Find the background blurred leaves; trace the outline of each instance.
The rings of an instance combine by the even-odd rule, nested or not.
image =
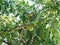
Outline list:
[[[60,37],[60,35],[59,37],[60,33],[60,1],[58,0],[28,0],[30,1],[26,0],[16,0],[18,1],[14,0],[0,0],[0,44],[2,45],[3,41],[4,42],[8,44],[17,45],[60,45],[60,39],[59,41]],[[5,40],[6,39],[8,40]]]

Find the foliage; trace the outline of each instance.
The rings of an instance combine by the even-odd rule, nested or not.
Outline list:
[[[32,0],[29,2],[30,1],[19,0],[15,1],[17,0],[0,0],[0,44],[2,45],[2,42],[5,42],[6,44],[15,45],[60,45],[60,39],[59,41],[60,37],[60,1],[58,0]],[[31,3],[32,1],[32,5]]]

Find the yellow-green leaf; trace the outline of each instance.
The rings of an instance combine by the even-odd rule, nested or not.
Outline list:
[[[32,25],[28,25],[30,26],[27,26],[27,28],[29,31],[33,31],[34,27]]]

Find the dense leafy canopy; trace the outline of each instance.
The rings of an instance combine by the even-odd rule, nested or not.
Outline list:
[[[0,45],[3,45],[3,42],[9,45],[9,44],[12,45],[60,45],[60,0],[0,0]]]

